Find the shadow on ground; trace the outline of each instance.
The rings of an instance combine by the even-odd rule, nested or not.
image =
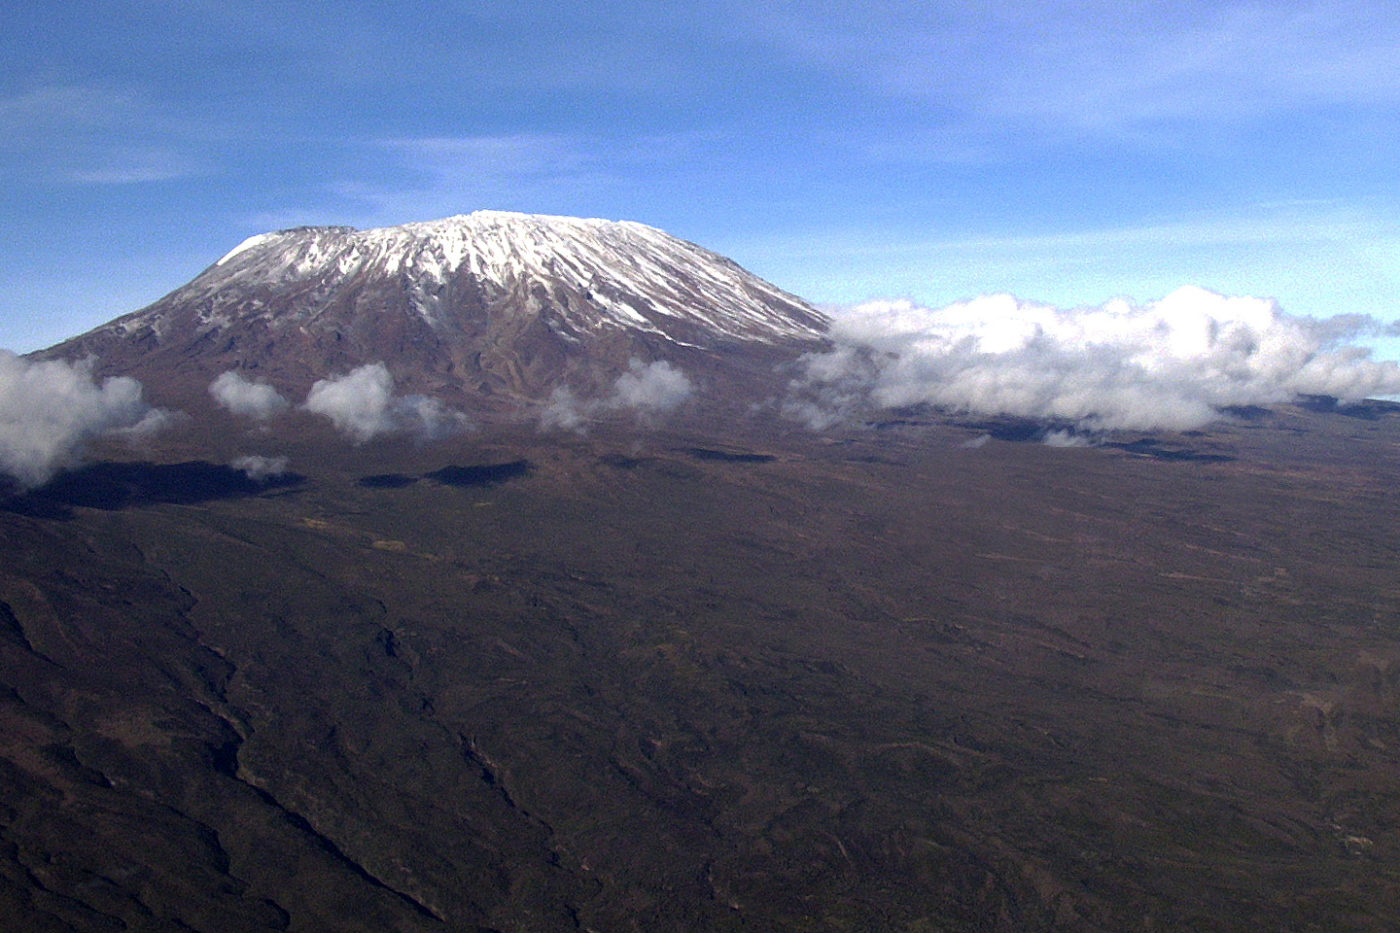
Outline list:
[[[531,471],[532,465],[529,460],[522,459],[509,462],[461,466],[451,465],[425,475],[426,478],[454,487],[476,487],[493,485],[525,476]]]
[[[1320,395],[1303,395],[1297,401],[1298,406],[1308,411],[1323,414],[1335,414],[1366,421],[1373,421],[1400,413],[1400,403],[1379,399],[1366,399],[1359,402],[1344,402],[1332,396]]]
[[[397,489],[409,486],[417,482],[419,478],[405,474],[391,473],[389,474],[379,474],[362,477],[356,482],[363,487],[373,489]]]
[[[771,455],[742,452],[732,452],[700,447],[686,448],[686,452],[692,457],[699,460],[733,463],[765,463],[773,461],[775,457]]]
[[[154,464],[146,462],[104,462],[63,473],[44,486],[26,493],[13,494],[0,505],[5,511],[47,518],[67,518],[72,507],[114,510],[161,503],[190,504],[214,500],[240,498],[301,485],[306,477],[291,472],[255,481],[241,470],[200,460],[175,464]]]
[[[1143,439],[1131,442],[1117,442],[1103,443],[1103,447],[1120,450],[1132,455],[1166,461],[1191,462],[1228,462],[1234,460],[1232,456],[1214,453],[1207,453],[1188,448],[1165,445],[1153,439]]]

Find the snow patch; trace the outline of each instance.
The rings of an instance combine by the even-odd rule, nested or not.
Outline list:
[[[246,239],[216,262],[215,266],[222,266],[238,255],[249,250],[278,238],[279,234],[275,233],[265,233],[252,236]]]

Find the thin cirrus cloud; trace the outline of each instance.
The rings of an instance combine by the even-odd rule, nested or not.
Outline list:
[[[627,200],[641,191],[665,189],[677,173],[722,145],[721,134],[687,131],[664,134],[610,138],[584,133],[520,133],[443,137],[409,137],[381,139],[354,144],[363,157],[356,168],[330,187],[333,195],[350,203],[357,225],[374,226],[434,218],[473,206],[560,214],[578,213],[595,216],[599,202]],[[279,224],[302,216],[295,212],[261,219]]]
[[[1078,16],[1053,20],[1069,41],[1035,45],[1034,67],[993,85],[981,103],[993,114],[1063,122],[1086,129],[1128,127],[1156,122],[1253,122],[1283,114],[1332,105],[1375,105],[1400,99],[1393,72],[1393,50],[1399,37],[1393,17],[1378,17],[1375,4],[1306,2],[1271,4],[1226,4],[1205,8],[1193,16],[1178,5],[1136,5],[1137,15],[1109,11],[1105,30]]]
[[[522,133],[463,137],[394,138],[357,142],[350,147],[361,155],[359,164],[329,185],[329,193],[349,206],[349,214],[358,226],[379,226],[434,218],[485,205],[500,209],[527,209],[534,205],[555,205],[567,202],[570,192],[606,187],[607,171],[599,146],[591,146],[584,138],[565,134]],[[256,218],[264,226],[282,226],[304,222],[303,214],[316,214],[314,206],[308,210],[285,210]]]
[[[72,167],[65,176],[67,180],[80,184],[107,185],[119,185],[166,181],[202,174],[208,171],[203,163],[192,155],[156,146],[117,146],[102,154],[89,165]]]
[[[150,300],[189,277],[156,270],[193,269],[224,245],[273,227],[328,223],[379,226],[490,208],[642,220],[715,248],[805,298],[827,303],[903,294],[932,305],[996,289],[1071,305],[1123,294],[1160,297],[1181,283],[1281,298],[1294,311],[1326,313],[1298,299],[1304,285],[1342,310],[1379,314],[1394,301],[1393,278],[1372,277],[1339,246],[1288,257],[1284,242],[1267,243],[1269,268],[1243,246],[1226,257],[1172,236],[1081,250],[1051,238],[1172,225],[1207,210],[1247,212],[1256,204],[1291,198],[1329,198],[1374,213],[1394,230],[1391,153],[1400,143],[1400,87],[1394,68],[1400,25],[1395,5],[1372,0],[1170,3],[1165,0],[977,0],[940,4],[718,0],[706,9],[635,3],[492,6],[443,14],[439,4],[355,5],[334,15],[301,0],[251,13],[239,5],[126,4],[112,17],[90,0],[16,6],[15,28],[0,33],[11,76],[0,84],[0,179],[13,181],[0,259],[0,344],[15,344],[43,318],[57,339]],[[975,262],[862,264],[861,250],[883,240],[908,253],[936,240],[967,247]],[[149,293],[117,301],[109,274],[90,270],[128,258],[141,270],[123,276]],[[814,257],[804,241],[847,234],[853,249]],[[774,249],[734,249],[725,242],[785,239]],[[1394,254],[1388,241],[1370,240],[1377,263]],[[994,240],[992,263],[974,251],[975,240]],[[40,280],[67,263],[57,289]],[[1364,234],[1346,238],[1352,252],[1368,248]],[[109,29],[75,31],[98,15]],[[958,284],[924,292],[915,280]]]
[[[1288,315],[1271,299],[1227,296],[1187,286],[1158,301],[1137,305],[1120,299],[1095,307],[1063,308],[1021,301],[1009,295],[990,295],[940,308],[921,307],[908,301],[866,303],[837,316],[832,328],[835,350],[808,355],[783,404],[786,413],[818,430],[881,409],[924,404],[979,416],[1003,415],[1071,424],[1081,431],[1130,430],[1188,430],[1216,421],[1229,407],[1273,405],[1304,395],[1328,395],[1347,401],[1400,392],[1400,365],[1370,360],[1368,352],[1350,345],[1355,338],[1390,327],[1362,315],[1320,321]]]
[[[197,152],[197,122],[179,119],[142,89],[115,84],[49,85],[30,88],[0,99],[0,156],[7,174],[81,185],[117,185],[177,179],[206,173],[209,169]]]
[[[527,134],[456,137],[403,138],[380,140],[375,145],[399,157],[407,164],[422,171],[441,176],[456,177],[483,174],[493,177],[550,176],[576,171],[589,160],[588,151],[578,138],[562,134]]]
[[[736,13],[742,29],[752,30],[799,60],[837,71],[894,96],[929,99],[957,116],[953,122],[1031,124],[1075,130],[1121,131],[1156,122],[1254,121],[1284,113],[1330,105],[1384,105],[1400,99],[1400,85],[1394,79],[1394,49],[1400,38],[1400,22],[1382,5],[1370,1],[1184,4],[1139,2],[1051,2],[1025,6],[975,3],[952,8],[834,3],[816,17],[791,2]]]

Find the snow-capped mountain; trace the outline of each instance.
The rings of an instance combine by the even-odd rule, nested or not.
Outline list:
[[[554,298],[560,331],[575,336],[617,327],[656,333],[681,343],[691,336],[708,340],[772,341],[820,335],[823,322],[809,307],[719,255],[639,223],[482,211],[438,221],[362,231],[347,228],[304,228],[256,236],[246,240],[178,294],[196,300],[213,299],[205,312],[208,323],[217,323],[224,308],[216,296],[235,287],[267,287],[297,281],[348,282],[365,277],[400,280],[407,289],[411,311],[433,327],[451,326],[448,284],[465,276],[483,286],[490,300],[524,284],[529,295],[537,285],[546,292],[533,298],[539,312]],[[302,319],[315,317],[315,308],[307,308]]]
[[[635,357],[658,358],[676,352],[720,354],[808,345],[823,338],[827,322],[817,310],[710,251],[639,223],[483,211],[437,221],[366,230],[343,227],[306,227],[253,236],[187,284],[148,307],[43,352],[43,357],[97,356],[99,371],[156,378],[175,370],[204,373],[223,366],[256,371],[275,382],[300,383],[363,363],[384,360],[424,388],[535,396],[569,376],[603,363],[616,367]]]

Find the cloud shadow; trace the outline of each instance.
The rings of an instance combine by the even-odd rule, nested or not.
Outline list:
[[[402,474],[377,474],[360,478],[357,482],[362,487],[374,489],[397,489],[406,487],[417,482],[419,477]]]
[[[530,461],[523,459],[509,462],[460,466],[451,465],[425,475],[425,477],[453,487],[477,487],[494,485],[525,476],[532,470],[533,466]]]
[[[1326,395],[1306,395],[1298,397],[1296,403],[1299,407],[1311,412],[1325,414],[1334,414],[1356,419],[1371,421],[1400,412],[1400,404],[1380,399],[1366,399],[1360,402],[1346,403],[1332,396]]]
[[[1187,448],[1165,446],[1155,439],[1146,438],[1131,442],[1114,442],[1104,443],[1099,446],[1121,450],[1131,455],[1172,462],[1190,462],[1209,463],[1230,462],[1237,458],[1222,454],[1206,453]]]
[[[685,452],[695,459],[731,463],[746,463],[751,464],[771,462],[777,458],[771,455],[741,452],[737,453],[699,447],[687,448]]]
[[[110,511],[155,504],[191,504],[216,500],[241,498],[301,485],[306,478],[293,472],[258,480],[252,479],[244,471],[199,460],[175,464],[155,464],[147,462],[101,462],[60,474],[46,485],[22,494],[14,494],[0,506],[4,511],[46,518],[68,518],[72,507],[90,508]]]

